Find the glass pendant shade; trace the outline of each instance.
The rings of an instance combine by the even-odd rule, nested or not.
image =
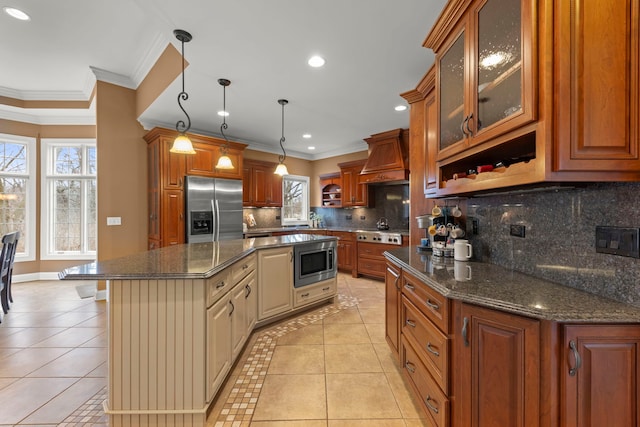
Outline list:
[[[289,173],[287,168],[285,164],[283,163],[279,163],[274,172],[274,174],[276,174],[281,176],[288,175]]]
[[[174,153],[185,154],[196,154],[196,153],[189,138],[185,134],[181,134],[176,137],[170,152]]]
[[[233,164],[231,159],[226,155],[222,154],[224,155],[221,155],[215,167],[217,169],[223,169],[228,170],[233,169],[235,168]]]

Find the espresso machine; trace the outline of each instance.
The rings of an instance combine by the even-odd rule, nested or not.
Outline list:
[[[424,215],[416,217],[418,224],[418,228],[425,230],[425,236],[426,240],[422,239],[427,245],[422,244],[418,246],[418,249],[424,250],[428,250],[433,247],[435,242],[441,241],[442,242],[446,242],[448,236],[433,235],[433,236],[429,234],[428,230],[430,226],[435,225],[436,227],[440,225],[446,225],[447,218],[443,215],[436,216],[430,215]]]

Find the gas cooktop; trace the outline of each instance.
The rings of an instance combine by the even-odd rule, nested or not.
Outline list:
[[[402,235],[401,233],[382,231],[357,231],[356,236],[357,240],[362,242],[377,243],[381,243],[402,246]]]

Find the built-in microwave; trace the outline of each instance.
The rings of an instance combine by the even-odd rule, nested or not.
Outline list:
[[[301,287],[332,278],[336,276],[337,266],[337,261],[336,240],[322,241],[298,244],[294,246],[294,287]]]

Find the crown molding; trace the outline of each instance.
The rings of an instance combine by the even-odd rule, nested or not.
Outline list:
[[[136,86],[131,78],[127,76],[120,74],[101,69],[97,67],[90,66],[90,68],[97,80],[109,83],[131,89],[136,89]]]
[[[41,111],[26,110],[18,111],[15,109],[6,108],[0,105],[0,119],[40,125],[96,125],[96,120],[95,113],[92,109],[80,110],[74,110],[74,113],[70,113],[70,110],[47,110],[46,115]],[[23,112],[24,111],[29,111],[29,113]]]
[[[0,96],[26,101],[86,101],[88,98],[83,91],[23,91],[0,86]]]
[[[156,63],[166,48],[170,43],[168,36],[160,32],[157,32],[155,37],[153,40],[151,45],[142,59],[135,68],[132,78],[134,84],[136,89],[144,79]]]

